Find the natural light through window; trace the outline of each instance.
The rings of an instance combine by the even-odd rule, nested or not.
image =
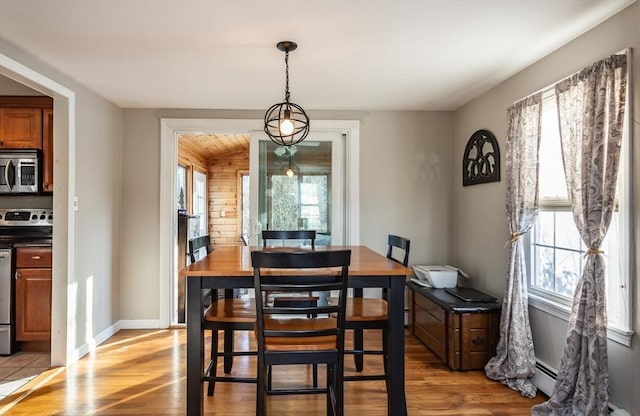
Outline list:
[[[199,216],[199,236],[208,234],[207,231],[207,200],[206,189],[207,179],[206,174],[198,171],[194,171],[193,178],[194,185],[193,200],[193,214]]]
[[[545,305],[568,316],[577,282],[581,277],[585,259],[584,254],[586,249],[575,224],[567,192],[559,133],[557,107],[553,92],[545,95],[541,124],[541,138],[539,154],[539,214],[529,236],[530,250],[528,254],[529,264],[529,287],[533,305]],[[608,233],[602,245],[606,266],[607,306],[609,336],[628,345],[630,341],[630,316],[628,282],[628,263],[629,243],[627,233],[623,231],[628,218],[629,204],[624,191],[629,176],[630,164],[626,159],[627,155],[628,139],[624,135],[616,199],[617,203]]]

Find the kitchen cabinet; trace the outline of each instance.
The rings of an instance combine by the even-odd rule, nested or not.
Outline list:
[[[482,370],[487,361],[494,355],[499,335],[500,305],[494,301],[490,302],[464,301],[448,293],[443,289],[425,288],[413,282],[409,281],[406,286],[410,289],[410,326],[412,333],[423,343],[446,365],[455,370]]]
[[[42,149],[41,169],[42,187],[43,192],[53,192],[53,98],[45,96],[0,96],[0,149]]]
[[[16,247],[16,341],[50,341],[51,335],[51,308],[52,274],[52,248],[48,247]]]
[[[42,146],[42,108],[0,108],[0,148],[35,148],[40,149]]]

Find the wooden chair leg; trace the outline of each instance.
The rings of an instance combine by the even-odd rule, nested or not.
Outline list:
[[[364,345],[364,338],[362,329],[353,329],[353,351],[363,351]],[[363,372],[363,352],[354,352],[354,359],[355,367],[357,372]]]
[[[266,385],[266,372],[269,371],[266,366],[262,362],[259,358],[257,369],[257,378],[256,411],[256,416],[266,416],[266,396],[267,392]]]
[[[213,328],[211,336],[211,352],[210,357],[212,363],[211,368],[208,375],[209,379],[207,393],[208,396],[213,396],[215,387],[215,378],[217,375],[217,367],[218,345],[218,330]]]
[[[335,389],[334,391],[335,383],[334,372],[331,365],[328,364],[326,371],[326,384],[327,382],[326,405],[327,409],[326,412],[328,416],[335,416]]]
[[[224,352],[229,353],[233,352],[234,348],[234,330],[224,330]],[[224,374],[230,374],[232,370],[233,360],[233,356],[225,355],[223,361],[224,359]]]
[[[388,362],[388,355],[387,334],[387,330],[383,328],[382,332],[383,340],[383,366],[385,378],[385,386],[388,394],[390,390],[390,370]]]

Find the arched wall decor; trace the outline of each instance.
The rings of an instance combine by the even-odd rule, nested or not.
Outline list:
[[[464,154],[462,166],[463,187],[464,186],[500,181],[500,156],[498,144],[494,135],[488,130],[479,130],[472,134],[472,135],[467,143]]]

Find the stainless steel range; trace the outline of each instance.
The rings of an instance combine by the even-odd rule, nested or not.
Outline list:
[[[0,355],[7,355],[15,352],[15,282],[14,277],[15,273],[14,246],[34,244],[34,245],[51,244],[53,220],[53,211],[49,209],[0,209]]]

